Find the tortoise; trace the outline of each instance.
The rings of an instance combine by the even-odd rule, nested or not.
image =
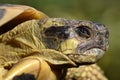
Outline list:
[[[15,80],[18,76],[23,75],[33,75],[34,80],[61,80],[61,77],[63,77],[65,72],[67,68],[74,67],[81,65],[96,63],[104,54],[104,53],[108,48],[108,44],[109,33],[107,27],[105,27],[105,25],[98,23],[90,21],[84,20],[76,20],[72,19],[72,20],[61,18],[50,18],[45,14],[29,6],[23,5],[3,4],[5,5],[0,5],[0,72],[3,74],[0,76],[1,80]]]

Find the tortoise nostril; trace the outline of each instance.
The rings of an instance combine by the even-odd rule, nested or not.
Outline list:
[[[109,32],[108,29],[105,33],[105,38],[107,38],[108,40],[109,36]]]
[[[109,45],[108,39],[107,39],[103,36],[97,36],[95,40],[96,46],[97,47],[98,47],[104,50],[105,52],[108,48],[108,43]]]
[[[100,37],[99,36],[97,44],[99,45],[103,45],[104,43],[102,38]]]

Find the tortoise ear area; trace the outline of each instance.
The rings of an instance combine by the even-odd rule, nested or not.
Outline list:
[[[34,51],[34,54],[40,57],[49,63],[53,65],[62,65],[66,64],[67,66],[67,64],[72,66],[76,66],[76,64],[70,59],[65,55],[58,51],[50,49],[42,49],[39,51]]]
[[[69,31],[68,33],[69,26],[52,26],[50,27],[44,31],[45,36],[51,36],[52,38],[52,36],[56,37],[60,39],[67,39],[69,36]]]

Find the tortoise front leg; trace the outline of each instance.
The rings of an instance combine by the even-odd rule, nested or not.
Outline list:
[[[38,57],[28,57],[23,59],[14,66],[7,72],[3,78],[3,80],[16,80],[16,78],[21,77],[22,78],[26,75],[27,76],[34,76],[31,78],[34,78],[36,80],[57,80],[56,76],[52,71],[50,67],[47,62],[46,62],[40,58]],[[23,77],[22,76],[23,74]]]

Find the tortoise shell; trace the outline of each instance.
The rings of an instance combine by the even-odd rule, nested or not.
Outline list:
[[[0,34],[4,33],[8,31],[17,25],[28,20],[35,19],[41,19],[48,18],[48,16],[42,12],[35,9],[29,6],[21,5],[16,5],[7,4],[3,5],[0,5]]]

